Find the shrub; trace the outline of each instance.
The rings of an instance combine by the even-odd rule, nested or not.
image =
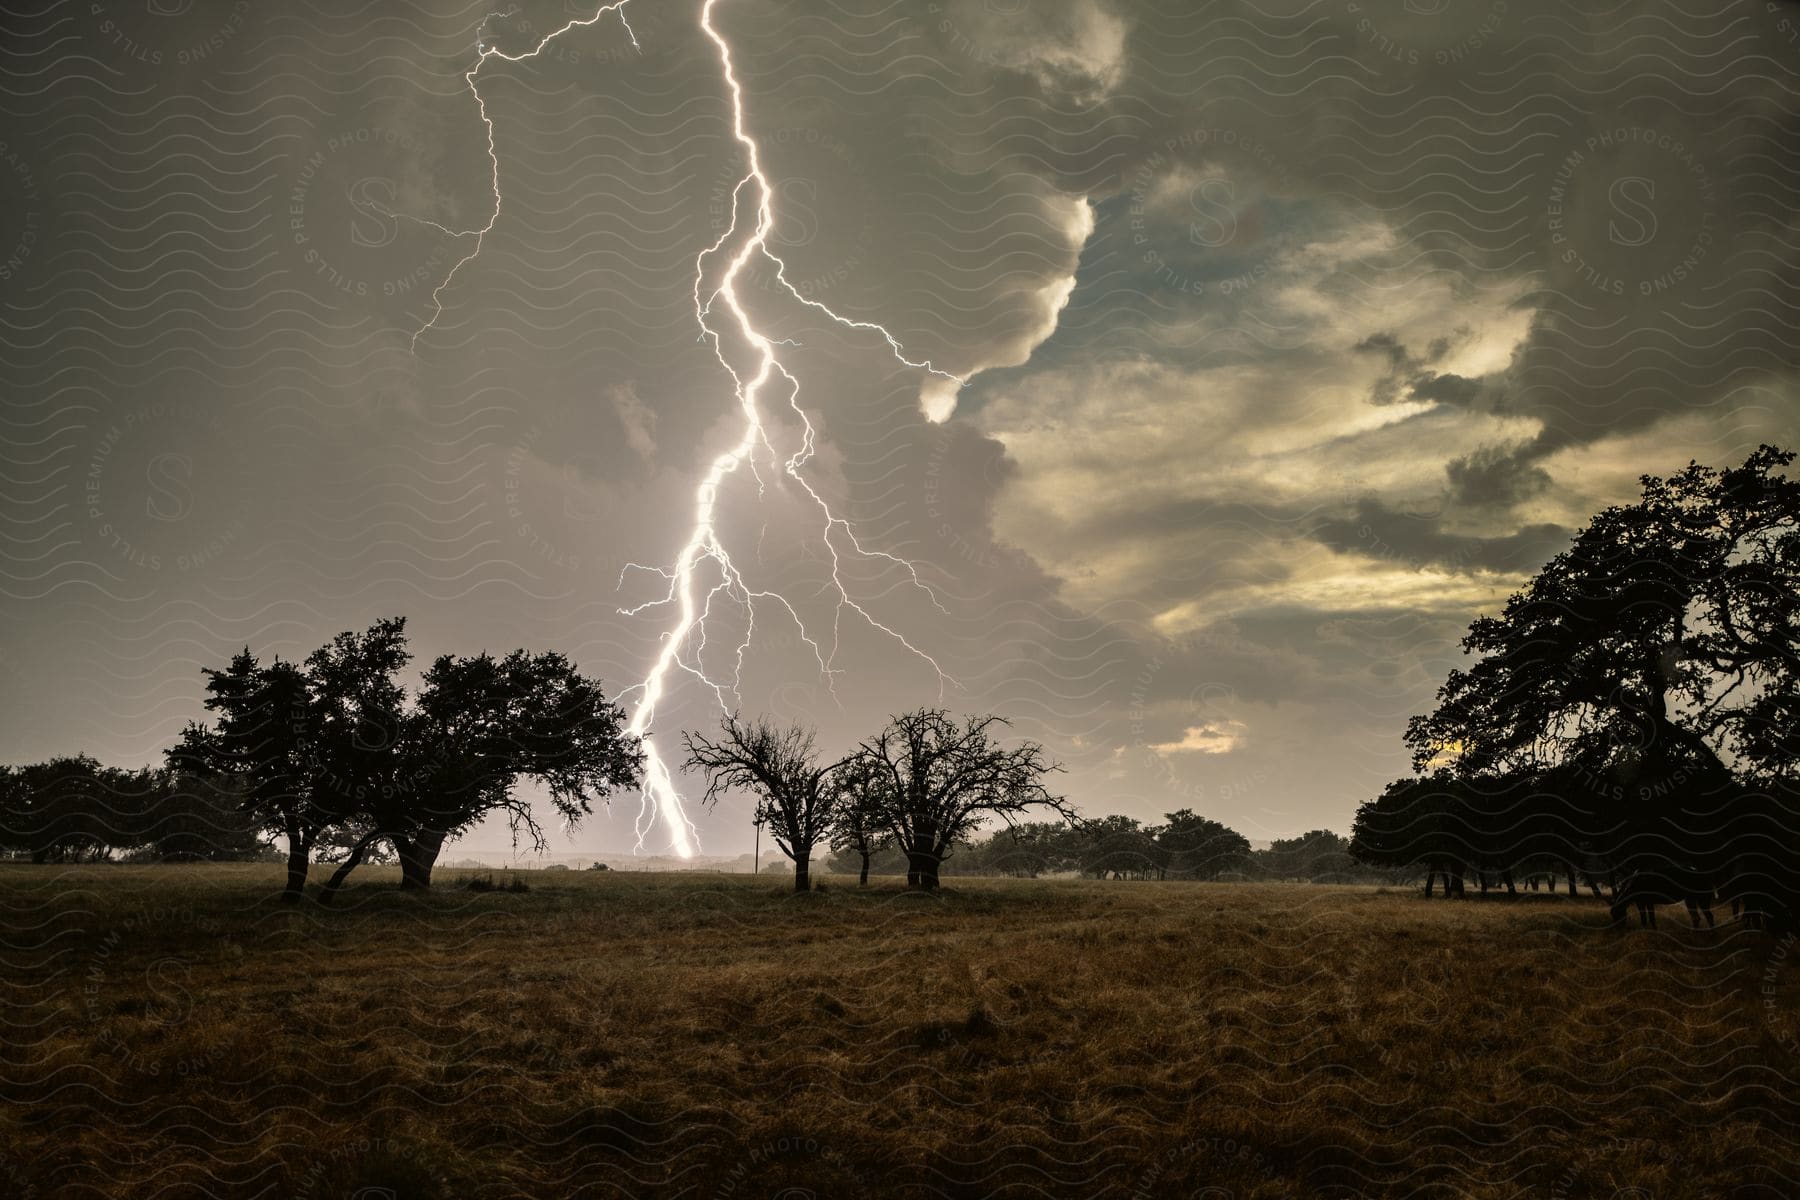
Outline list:
[[[482,873],[466,877],[460,883],[464,889],[476,892],[496,892],[525,893],[530,891],[529,884],[522,878],[514,874],[504,882],[497,882],[491,872]]]

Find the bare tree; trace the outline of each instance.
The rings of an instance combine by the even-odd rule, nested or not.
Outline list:
[[[908,887],[930,890],[938,887],[940,866],[954,841],[970,834],[984,817],[995,814],[1010,825],[1013,816],[1035,806],[1049,807],[1069,821],[1076,819],[1073,807],[1043,786],[1044,775],[1062,768],[1047,758],[1041,745],[1029,742],[1010,749],[999,747],[990,735],[994,727],[1010,724],[996,715],[969,717],[959,723],[943,709],[922,709],[896,716],[880,734],[862,744],[858,755],[887,782],[881,790],[886,825],[908,860]]]
[[[813,733],[802,726],[779,727],[765,717],[747,722],[733,713],[725,718],[717,742],[691,731],[683,735],[688,754],[685,767],[708,772],[707,803],[713,803],[721,793],[731,790],[750,791],[756,798],[756,821],[769,827],[779,847],[795,863],[795,891],[804,892],[810,888],[810,859],[815,846],[830,833],[842,795],[830,778],[841,764],[818,765]]]

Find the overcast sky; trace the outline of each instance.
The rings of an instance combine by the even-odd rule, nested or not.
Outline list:
[[[764,396],[767,443],[718,490],[719,533],[755,610],[723,593],[685,646],[651,733],[667,755],[681,731],[744,709],[815,723],[833,754],[913,706],[1005,715],[1070,767],[1062,783],[1088,812],[1149,818],[1185,806],[1258,838],[1336,828],[1389,779],[1406,772],[1405,718],[1428,707],[1473,616],[1490,610],[1639,474],[1799,441],[1800,7],[1763,0],[1569,5],[1566,0],[718,0],[714,13],[768,177],[776,225],[768,245],[805,299],[881,327],[915,360],[968,383],[906,367],[876,330],[840,326],[747,266],[736,290],[817,432],[802,474],[814,497],[782,473],[804,434],[785,385]],[[83,0],[12,18],[0,47],[0,385],[5,388],[4,760],[86,751],[113,763],[152,762],[201,705],[200,671],[240,647],[302,657],[328,636],[396,612],[420,654],[558,648],[632,706],[676,615],[662,595],[694,521],[697,482],[745,420],[695,313],[695,257],[728,232],[745,166],[718,51],[693,0],[643,0],[553,41],[529,61],[487,60],[477,77],[493,125],[500,211],[480,108],[465,79],[492,1]],[[505,53],[592,11],[582,0],[525,2],[487,38]],[[744,802],[693,813],[704,851],[750,846]],[[628,849],[635,796],[557,848]]]

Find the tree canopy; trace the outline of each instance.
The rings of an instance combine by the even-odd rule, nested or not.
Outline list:
[[[1644,476],[1639,501],[1602,510],[1496,615],[1474,620],[1461,645],[1477,661],[1449,674],[1432,712],[1413,718],[1405,733],[1421,780],[1399,782],[1358,816],[1356,850],[1366,861],[1391,861],[1411,845],[1424,860],[1457,870],[1536,857],[1562,860],[1573,876],[1575,862],[1599,859],[1611,870],[1683,868],[1717,879],[1733,873],[1743,857],[1779,858],[1791,878],[1800,813],[1792,801],[1800,762],[1800,483],[1782,474],[1794,454],[1763,445],[1739,467],[1716,469],[1695,463],[1667,478]]]
[[[1032,808],[1047,808],[1072,821],[1077,814],[1065,799],[1050,792],[1043,781],[1047,774],[1062,769],[1033,741],[1009,748],[997,744],[993,732],[1009,723],[995,715],[971,716],[959,722],[944,709],[921,709],[897,715],[881,732],[861,744],[858,755],[870,766],[883,807],[883,817],[896,843],[908,858],[908,885],[929,890],[938,887],[940,865],[954,843],[965,838],[987,817],[1008,821]]]
[[[236,781],[246,809],[269,832],[286,838],[289,856],[288,898],[299,898],[313,850],[328,832],[347,844],[346,858],[328,886],[328,895],[381,841],[391,843],[401,862],[404,886],[426,886],[444,841],[491,814],[504,813],[514,833],[542,847],[544,835],[520,782],[533,779],[545,788],[555,814],[571,823],[592,812],[592,802],[640,783],[643,757],[620,709],[558,652],[438,657],[424,673],[416,695],[409,697],[399,674],[411,662],[403,618],[387,618],[360,633],[344,632],[306,658],[304,667],[277,659],[263,666],[246,648],[224,669],[204,672],[213,724],[191,723],[169,755],[170,766],[210,779]]]
[[[1420,771],[1453,759],[1459,774],[1481,776],[1575,764],[1596,772],[1620,764],[1655,763],[1661,771],[1686,766],[1713,783],[1732,776],[1792,778],[1799,767],[1794,719],[1800,699],[1800,484],[1775,473],[1792,462],[1794,454],[1764,446],[1738,468],[1718,470],[1694,464],[1667,480],[1645,476],[1640,502],[1603,510],[1505,606],[1500,616],[1477,618],[1461,645],[1479,661],[1449,674],[1433,712],[1413,719],[1405,735]]]

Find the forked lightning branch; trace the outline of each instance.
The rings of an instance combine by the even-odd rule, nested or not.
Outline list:
[[[692,528],[670,567],[630,565],[624,570],[654,573],[667,583],[661,596],[620,612],[628,616],[669,613],[672,621],[642,682],[625,693],[636,698],[627,731],[646,734],[675,676],[688,675],[724,708],[739,686],[745,654],[756,636],[759,610],[794,625],[829,689],[835,680],[843,619],[846,612],[930,665],[942,686],[956,683],[922,647],[872,613],[853,596],[842,574],[846,560],[866,560],[900,572],[942,612],[938,597],[910,561],[863,545],[847,520],[837,515],[803,473],[816,447],[814,428],[800,402],[800,381],[779,358],[782,344],[763,333],[737,291],[744,271],[760,259],[772,267],[781,293],[849,330],[874,334],[900,363],[960,388],[965,378],[909,355],[887,328],[875,323],[853,320],[802,294],[787,277],[785,263],[769,244],[779,219],[757,141],[748,130],[742,88],[734,68],[730,45],[712,22],[718,0],[704,0],[699,28],[716,49],[721,77],[730,103],[733,138],[746,158],[745,172],[732,190],[730,226],[695,259],[693,289],[696,322],[732,387],[744,423],[733,446],[714,457],[695,489]],[[774,588],[752,584],[736,566],[714,523],[721,490],[748,465],[760,491],[759,453],[816,508],[834,602],[829,633],[813,634],[793,603]],[[484,125],[493,197],[492,213],[480,228],[460,231],[414,217],[456,239],[474,239],[432,292],[432,314],[412,337],[413,350],[443,314],[444,295],[463,268],[476,258],[504,210],[495,124],[480,91],[480,75],[492,59],[514,64],[531,59],[565,35],[615,17],[634,48],[639,44],[626,12],[632,0],[618,0],[551,32],[524,53],[510,53],[489,42],[486,17],[477,31],[475,64],[463,75]],[[698,848],[697,836],[670,769],[653,738],[644,738],[646,787],[637,824],[638,848],[660,821],[676,854],[690,858]],[[730,678],[714,678],[699,661],[713,605],[731,605],[745,618]],[[786,456],[776,449],[761,415],[769,391],[799,419],[799,445]],[[734,367],[718,324],[721,307],[729,330],[750,349],[749,361]]]

